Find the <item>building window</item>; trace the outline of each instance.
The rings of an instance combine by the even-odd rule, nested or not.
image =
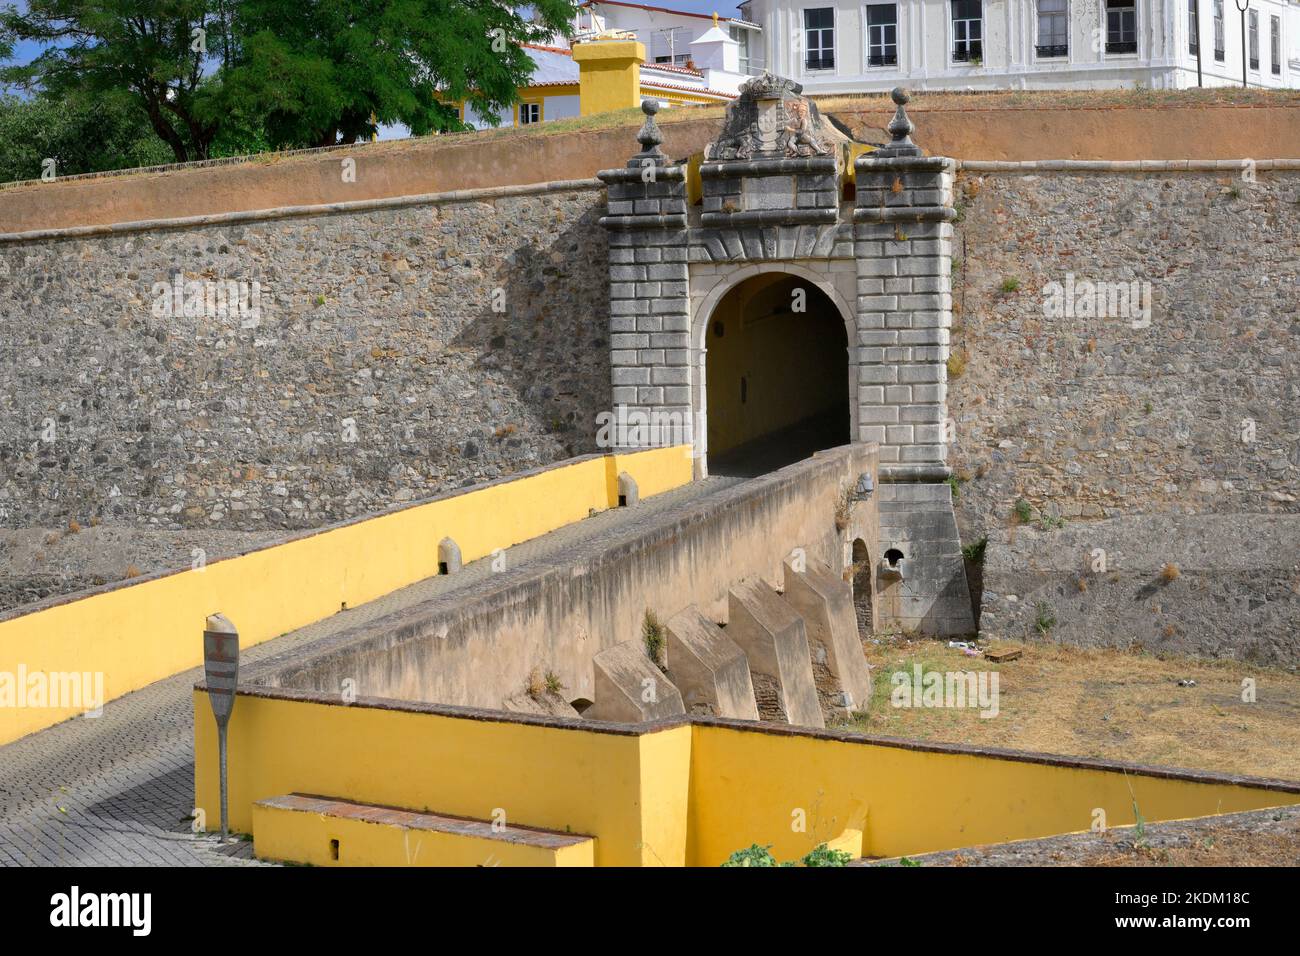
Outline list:
[[[826,70],[834,68],[834,8],[804,9],[805,43],[806,47],[805,68],[809,70]]]
[[[868,40],[868,66],[897,65],[897,5],[892,4],[873,4],[867,6]]]
[[[529,125],[541,122],[541,105],[538,103],[521,103],[519,106],[519,125]]]
[[[1270,41],[1271,63],[1271,74],[1280,75],[1281,71],[1281,19],[1277,16],[1271,16],[1270,21]]]
[[[1038,0],[1037,15],[1037,27],[1038,31],[1036,50],[1037,56],[1041,58],[1068,56],[1068,0]]]
[[[1259,25],[1258,12],[1251,9],[1248,13],[1248,31],[1249,65],[1250,69],[1259,70]]]
[[[1135,0],[1106,0],[1107,22],[1107,35],[1106,52],[1115,54],[1137,53],[1136,32],[1136,17]]]
[[[1214,57],[1216,61],[1223,62],[1225,58],[1225,38],[1224,5],[1223,0],[1213,0],[1213,11]]]
[[[953,58],[954,62],[982,62],[982,17],[981,0],[951,0],[953,36],[954,43]]]
[[[1200,0],[1188,0],[1189,48],[1189,53],[1196,55],[1199,51],[1199,22],[1197,14],[1197,5]]]
[[[733,26],[729,31],[731,37],[738,42],[739,69],[742,74],[751,75],[750,39],[748,30]]]

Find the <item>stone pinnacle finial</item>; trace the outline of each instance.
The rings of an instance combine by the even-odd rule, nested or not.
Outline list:
[[[909,135],[916,129],[906,114],[905,107],[911,98],[907,91],[901,87],[895,87],[891,92],[891,97],[897,108],[894,116],[887,128],[892,137],[891,147],[914,147]]]
[[[642,146],[642,156],[660,156],[659,146],[663,140],[654,118],[661,106],[656,99],[649,98],[642,101],[641,107],[646,119],[637,136],[637,140]]]

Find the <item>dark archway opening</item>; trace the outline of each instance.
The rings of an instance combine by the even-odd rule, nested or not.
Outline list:
[[[761,474],[810,456],[815,451],[851,442],[848,346],[844,321],[834,304],[812,281],[785,273],[771,273],[752,277],[728,291],[713,310],[705,334],[709,473],[718,475],[749,476]]]

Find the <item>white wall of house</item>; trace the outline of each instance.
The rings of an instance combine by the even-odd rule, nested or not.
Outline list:
[[[711,17],[659,9],[647,9],[643,6],[596,2],[580,9],[576,22],[579,34],[590,31],[619,30],[634,32],[647,49],[647,62],[683,66],[691,55],[690,44],[713,27]],[[763,44],[760,31],[744,26],[733,18],[720,16],[720,27],[738,41],[747,38],[751,51],[760,58],[750,64],[750,74],[761,73]],[[731,8],[725,0],[719,0],[719,14]]]
[[[1018,88],[1105,88],[1122,87],[1181,88],[1197,86],[1196,56],[1190,50],[1189,0],[1132,0],[1131,32],[1119,22],[1120,0],[1065,0],[1067,50],[1040,49],[1040,21],[1048,28],[1054,0],[955,0],[965,5],[968,18],[978,17],[979,61],[959,59],[953,0],[899,0],[892,4],[896,26],[895,63],[868,64],[870,4],[859,0],[749,0],[745,9],[762,28],[771,70],[802,82],[807,93],[847,93],[890,88],[901,83],[917,88],[993,89]],[[1288,0],[1250,0],[1258,16],[1258,68],[1246,71],[1250,87],[1300,87],[1300,64],[1293,64],[1300,39],[1300,8]],[[1205,86],[1242,84],[1242,22],[1233,0],[1223,0],[1223,59],[1216,58],[1213,19],[1216,0],[1200,0],[1202,77]],[[834,65],[810,61],[810,50],[820,35],[808,35],[806,10],[832,11]],[[1280,54],[1275,68],[1271,32],[1275,17],[1280,31]]]
[[[544,96],[544,121],[549,121],[561,119],[578,117],[580,113],[579,95]]]
[[[480,129],[489,128],[493,125],[485,118],[485,114],[480,114],[472,105],[465,103],[464,122],[473,129]],[[514,126],[514,114],[513,107],[506,107],[497,111],[500,127],[508,128]]]

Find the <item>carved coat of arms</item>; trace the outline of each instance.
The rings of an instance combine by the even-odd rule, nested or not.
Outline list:
[[[706,147],[705,160],[746,160],[757,158],[800,158],[832,154],[821,138],[822,120],[816,106],[801,95],[802,86],[788,79],[766,73],[745,83],[740,89],[740,96],[728,107],[723,130],[717,141]]]

